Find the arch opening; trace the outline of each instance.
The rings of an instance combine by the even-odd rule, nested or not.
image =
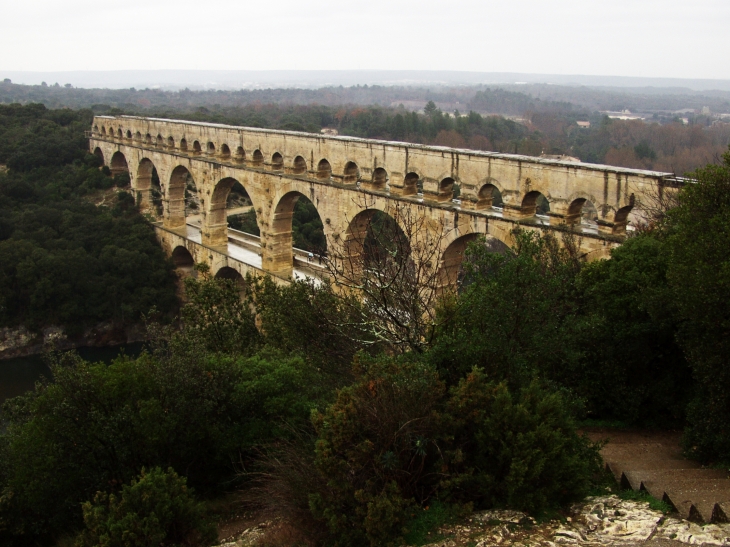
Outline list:
[[[221,159],[227,160],[230,159],[231,155],[230,149],[228,145],[224,143],[221,147],[220,152]]]
[[[169,136],[167,140],[167,147],[170,149],[174,149],[175,147],[175,142],[173,137],[171,136]]]
[[[170,228],[183,228],[186,224],[186,217],[189,213],[197,213],[199,209],[199,197],[195,183],[191,174],[186,167],[178,165],[172,172],[168,186],[166,190],[166,197],[167,209],[164,213],[165,225]]]
[[[134,136],[134,140],[138,142],[142,142],[142,136],[140,132],[138,131],[137,131]]]
[[[214,143],[209,141],[206,146],[207,154],[213,156],[216,152],[216,148]]]
[[[128,139],[132,139],[132,134],[131,130],[127,130],[126,135],[126,136]]]
[[[292,166],[292,174],[302,174],[306,173],[308,169],[306,161],[301,155],[295,157]]]
[[[321,180],[328,180],[331,178],[332,172],[331,166],[327,159],[321,159],[318,164],[317,173],[317,178]]]
[[[327,252],[327,244],[322,220],[316,207],[311,200],[299,192],[293,191],[284,195],[278,203],[275,209],[267,247],[272,249],[268,259],[272,264],[270,268],[274,271],[291,274],[295,259],[305,264],[320,263]]]
[[[565,224],[581,226],[584,229],[591,229],[596,230],[598,217],[597,210],[592,202],[585,198],[577,198],[570,205],[565,220]]]
[[[344,167],[343,178],[343,183],[348,184],[356,184],[359,180],[360,176],[360,172],[357,164],[349,160]]]
[[[96,147],[93,152],[93,154],[101,160],[101,164],[104,165],[104,156],[102,151],[100,147]]]
[[[489,209],[493,207],[500,208],[503,206],[502,194],[496,186],[488,182],[481,187],[477,195],[478,199],[476,207],[478,209]]]
[[[112,156],[110,164],[110,170],[113,176],[123,173],[127,173],[127,176],[129,176],[129,169],[128,164],[126,158],[122,152],[116,151]]]
[[[172,259],[176,269],[181,269],[188,270],[192,271],[195,265],[193,256],[188,249],[182,246],[176,246],[172,253]]]
[[[343,251],[344,257],[343,267],[346,275],[356,279],[361,277],[369,283],[391,282],[403,276],[408,276],[409,268],[413,267],[411,243],[402,228],[391,215],[376,209],[367,209],[357,214],[349,224],[346,232]]]
[[[250,196],[240,182],[234,179],[230,179],[233,183],[230,189],[225,202],[226,216],[227,225],[231,229],[239,231],[256,236],[260,236],[260,229],[257,220],[257,215]]]
[[[119,139],[122,139],[123,137],[123,132],[121,128],[119,128],[117,134]]]
[[[536,216],[542,216],[547,215],[550,210],[549,200],[539,191],[531,191],[526,194],[522,201],[521,216],[526,218]]]
[[[180,140],[180,149],[183,151],[187,151],[188,149],[188,145],[186,139],[184,139],[184,138]]]
[[[152,144],[152,137],[150,133],[147,133],[145,136],[145,141],[144,139],[145,144]]]
[[[465,271],[465,266],[467,258],[466,251],[470,244],[476,244],[482,238],[482,243],[488,252],[495,253],[505,253],[509,248],[506,244],[493,236],[474,233],[459,237],[451,242],[443,252],[439,266],[439,284],[442,289],[450,288],[458,290],[465,286],[469,285],[471,282]]]
[[[104,126],[102,126],[101,129],[101,133],[102,135],[106,135],[107,133],[106,127]]]
[[[379,189],[385,188],[388,180],[388,176],[387,171],[383,168],[377,168],[373,171],[372,178],[372,187]]]
[[[258,149],[256,149],[253,153],[252,158],[252,162],[254,166],[259,166],[263,165],[264,159],[263,153]]]
[[[246,287],[245,279],[239,271],[231,267],[227,266],[223,266],[216,272],[214,278],[219,279],[230,281],[241,293],[245,291]]]
[[[162,191],[158,174],[153,162],[147,158],[143,158],[138,167],[136,179],[137,204],[144,208],[148,205],[151,205],[154,213],[158,216],[162,215]]]
[[[196,155],[201,153],[202,151],[202,149],[199,141],[195,140],[193,144],[193,153],[196,154]]]
[[[277,171],[283,170],[284,166],[284,161],[283,156],[279,152],[275,152],[272,156],[271,162],[271,166],[272,170]]]
[[[457,189],[458,191],[458,186],[453,178],[448,177],[441,180],[439,184],[439,188],[438,201],[449,201],[454,199],[458,196]]]
[[[420,189],[422,192],[422,184],[420,178],[418,174],[414,172],[410,172],[404,177],[403,195],[416,195],[419,191],[419,184],[421,185]]]
[[[242,146],[238,146],[236,150],[235,159],[236,162],[241,163],[245,161],[246,156],[244,148]]]
[[[155,143],[157,147],[162,147],[165,145],[165,141],[164,137],[160,134],[158,134],[156,138],[156,142]]]

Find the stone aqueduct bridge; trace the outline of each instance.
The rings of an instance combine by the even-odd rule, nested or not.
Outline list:
[[[327,241],[342,241],[362,234],[375,211],[391,213],[396,208],[429,218],[432,229],[442,230],[442,264],[452,281],[467,243],[481,233],[511,245],[510,233],[517,223],[545,230],[565,230],[568,225],[580,233],[581,248],[588,260],[602,257],[623,240],[630,212],[658,187],[671,185],[672,174],[496,153],[364,139],[150,118],[95,116],[90,137],[90,151],[102,156],[113,172],[128,170],[137,199],[143,205],[149,201],[153,168],[157,170],[163,202],[162,226],[156,228],[159,238],[170,253],[181,244],[198,260],[213,262],[213,271],[236,261],[225,252],[228,241],[225,200],[236,181],[244,187],[252,200],[261,234],[261,269],[284,280],[292,274],[292,219],[295,201],[304,195],[315,205],[323,222]],[[194,242],[186,235],[185,186],[190,175],[199,193],[202,242]],[[582,208],[590,201],[598,212],[597,226],[590,229],[581,224]],[[535,215],[540,193],[550,204],[548,216]],[[497,191],[502,195],[503,208],[491,206]],[[453,200],[454,184],[460,186],[460,199]]]

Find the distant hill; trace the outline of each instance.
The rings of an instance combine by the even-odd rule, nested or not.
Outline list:
[[[8,78],[17,83],[28,84],[39,84],[44,81],[51,85],[57,82],[62,86],[70,82],[74,87],[119,89],[124,88],[201,89],[313,88],[336,86],[374,85],[389,86],[440,86],[512,84],[516,83],[625,88],[674,88],[673,92],[678,93],[715,90],[730,91],[730,80],[626,77],[622,76],[607,76],[472,72],[456,71],[390,71],[368,70],[340,71],[288,71],[284,70],[258,71],[170,70],[156,70],[38,72],[0,71],[0,80]]]

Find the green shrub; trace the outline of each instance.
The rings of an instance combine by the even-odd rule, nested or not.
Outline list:
[[[476,368],[451,390],[447,406],[447,431],[453,431],[454,438],[445,456],[451,474],[441,486],[454,498],[481,507],[501,506],[538,514],[584,497],[590,491],[592,482],[600,477],[601,467],[598,446],[576,432],[575,407],[562,393],[545,389],[536,381],[512,394],[504,383],[490,383],[483,370]]]
[[[382,358],[371,363],[357,363],[355,383],[339,392],[337,401],[323,413],[316,413],[313,418],[318,437],[315,463],[327,484],[309,497],[314,516],[327,525],[337,545],[386,545],[408,532],[408,524],[414,511],[436,499],[451,503],[472,504],[482,508],[505,507],[538,514],[586,496],[601,470],[597,447],[576,432],[575,409],[569,399],[534,382],[513,394],[504,383],[489,382],[483,370],[476,368],[448,392],[434,367],[414,360]]]
[[[143,468],[139,477],[132,480],[130,485],[124,485],[119,495],[97,492],[93,502],[83,503],[83,514],[86,528],[80,535],[76,543],[77,547],[160,547],[170,545],[210,545],[216,538],[216,528],[205,519],[203,505],[195,501],[192,491],[187,488],[185,479],[179,476],[170,468],[166,473],[159,468],[153,468],[148,472]]]

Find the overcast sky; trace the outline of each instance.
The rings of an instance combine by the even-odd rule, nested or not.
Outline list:
[[[2,0],[0,11],[0,70],[48,71],[142,69],[220,69],[243,70],[282,69],[417,69],[730,79],[730,0],[237,0],[117,0],[109,3],[96,0]]]

